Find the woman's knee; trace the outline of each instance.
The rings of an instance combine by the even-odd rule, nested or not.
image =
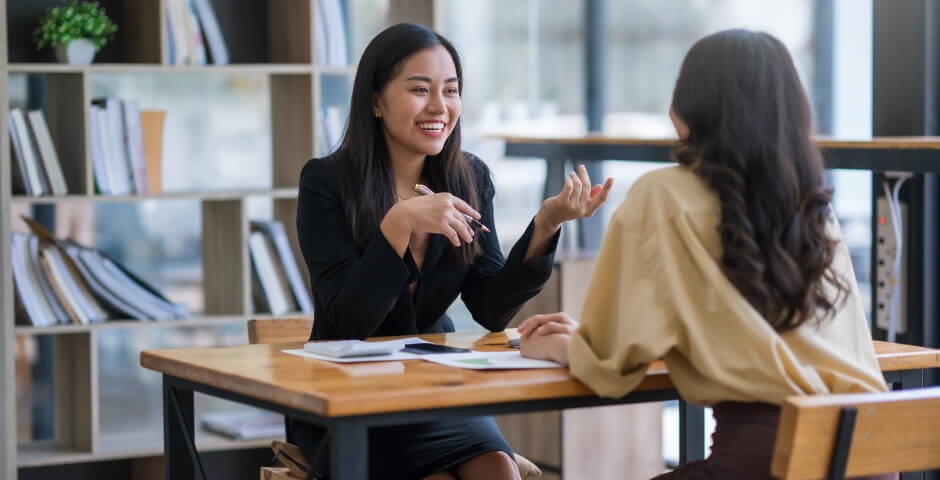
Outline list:
[[[457,474],[460,480],[495,479],[520,480],[520,476],[517,464],[513,458],[504,452],[500,451],[489,451],[473,458],[465,462],[457,467]]]

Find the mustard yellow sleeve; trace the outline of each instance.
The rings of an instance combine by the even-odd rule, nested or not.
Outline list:
[[[639,384],[651,362],[663,356],[676,342],[679,335],[670,307],[663,302],[663,295],[654,279],[663,253],[657,255],[651,243],[658,240],[643,233],[642,223],[634,212],[643,210],[641,204],[633,203],[629,195],[611,220],[599,253],[578,329],[572,336],[569,345],[570,373],[603,397],[619,397],[625,395]]]

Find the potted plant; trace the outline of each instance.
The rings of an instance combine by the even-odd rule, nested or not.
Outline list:
[[[91,63],[95,53],[112,38],[117,28],[97,2],[80,2],[76,0],[67,0],[65,4],[51,8],[43,15],[33,35],[37,48],[41,49],[50,46],[55,46],[58,61],[73,64],[87,65]]]

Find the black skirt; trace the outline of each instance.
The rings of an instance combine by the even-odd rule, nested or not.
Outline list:
[[[513,458],[512,451],[491,417],[472,417],[401,426],[370,428],[368,436],[369,479],[390,480],[415,480],[443,471],[451,471],[460,464],[484,453],[492,451],[501,451]],[[329,473],[329,454],[326,448],[316,455],[324,431],[320,427],[292,420],[290,424],[290,440],[301,448],[316,471],[322,473]]]

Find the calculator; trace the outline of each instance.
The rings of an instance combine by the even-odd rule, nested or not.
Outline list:
[[[401,341],[368,342],[360,340],[333,340],[331,341],[318,341],[305,343],[304,350],[311,353],[340,358],[363,356],[389,355],[402,349],[403,345]]]

